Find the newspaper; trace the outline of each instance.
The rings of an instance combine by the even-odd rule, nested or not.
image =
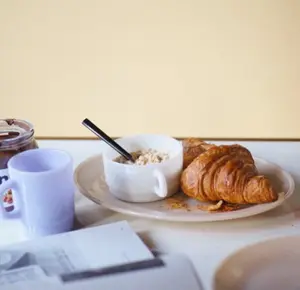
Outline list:
[[[43,281],[31,281],[24,284],[22,290],[42,289],[47,290],[116,290],[120,289],[125,290],[177,290],[203,290],[202,283],[199,279],[191,262],[186,255],[165,255],[151,259],[117,266],[112,266],[104,268],[80,272],[61,276],[61,283],[51,281],[47,283]],[[16,287],[17,284],[10,284],[4,290],[19,290],[20,288]]]
[[[89,269],[95,269],[145,260],[153,258],[153,254],[143,243],[140,239],[130,227],[127,222],[124,221],[115,223],[61,234],[38,239],[9,246],[10,247],[0,248],[0,289],[7,289],[3,286],[14,285],[20,285],[20,289],[24,289],[24,282],[39,281],[57,282],[57,276],[81,271]]]

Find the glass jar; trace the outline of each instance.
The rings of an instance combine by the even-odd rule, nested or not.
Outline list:
[[[37,142],[34,138],[34,130],[32,124],[24,120],[12,119],[0,119],[0,185],[9,179],[7,164],[10,158],[19,153],[31,149],[38,148]],[[13,190],[7,190],[9,191],[0,194],[0,196],[3,196],[3,201],[6,211],[11,211],[14,209],[13,202]]]

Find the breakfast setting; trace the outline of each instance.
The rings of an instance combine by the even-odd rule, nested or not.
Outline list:
[[[300,0],[242,0],[190,0],[182,1],[160,0],[145,1],[133,0],[70,0],[52,1],[30,0],[0,1],[0,98],[1,104],[0,127],[0,290],[119,290],[300,290],[300,132],[299,128],[300,86]]]
[[[295,182],[290,173],[278,165],[265,159],[253,155],[247,147],[237,143],[225,144],[219,141],[215,143],[194,137],[179,139],[160,134],[141,134],[112,139],[94,123],[87,118],[82,121],[82,125],[95,135],[96,153],[83,160],[74,167],[72,154],[64,150],[39,146],[44,142],[35,140],[34,127],[29,121],[18,119],[0,119],[1,144],[1,181],[0,190],[2,194],[1,213],[2,221],[19,221],[25,230],[22,240],[33,241],[53,236],[58,237],[76,229],[75,233],[86,227],[103,227],[105,219],[99,220],[100,224],[86,225],[81,220],[82,216],[80,203],[94,204],[94,210],[100,213],[104,210],[116,213],[115,218],[107,221],[108,225],[121,221],[133,222],[145,220],[145,225],[158,228],[166,226],[175,230],[177,226],[197,234],[197,225],[202,233],[201,224],[207,229],[218,231],[218,225],[214,230],[214,223],[224,223],[223,231],[230,225],[225,223],[260,215],[281,207],[288,201],[295,191]],[[300,240],[298,235],[291,236],[253,244],[239,251],[235,251],[219,264],[212,276],[209,286],[204,282],[197,282],[197,288],[189,289],[255,289],[253,285],[262,289],[290,289],[299,282],[294,270],[288,272],[273,266],[281,259],[281,265],[299,264],[300,252],[296,251],[292,257],[288,254],[292,245]],[[184,260],[192,254],[180,248],[170,252],[156,244],[148,237],[137,232],[146,246],[149,242],[152,253],[167,259],[174,254],[184,254]],[[198,272],[197,264],[192,266],[185,261],[175,257],[171,262],[182,267],[195,267],[187,273]],[[266,279],[270,271],[275,271],[277,279]],[[251,269],[258,263],[262,268],[259,274]],[[236,266],[241,270],[240,275],[236,276]],[[175,270],[167,268],[172,276]],[[197,247],[201,248],[201,240]]]
[[[250,216],[267,211],[278,206],[294,192],[294,182],[290,174],[281,168],[265,160],[258,158],[254,159],[249,150],[239,144],[227,145],[216,145],[208,143],[196,138],[190,138],[180,141],[166,135],[139,135],[124,137],[113,141],[94,124],[86,118],[82,123],[109,145],[103,151],[101,156],[96,156],[82,163],[75,172],[75,181],[80,190],[86,197],[115,211],[150,218],[171,221],[181,221],[194,222],[224,220]],[[81,178],[92,164],[97,164],[93,169],[96,179],[85,183]]]

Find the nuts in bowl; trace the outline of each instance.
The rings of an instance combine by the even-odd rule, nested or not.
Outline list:
[[[145,150],[140,150],[133,152],[130,153],[134,159],[134,162],[131,161],[126,159],[122,156],[118,156],[118,157],[114,159],[114,161],[119,163],[126,164],[145,165],[153,163],[159,163],[164,162],[164,161],[169,159],[169,154],[161,152],[157,150],[153,149],[143,149]]]

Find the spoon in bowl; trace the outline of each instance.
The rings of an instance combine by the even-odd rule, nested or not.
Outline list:
[[[115,150],[127,160],[134,162],[134,160],[133,156],[129,153],[112,139],[104,132],[99,128],[91,121],[87,118],[85,118],[82,122],[82,124],[86,127],[98,137],[108,144],[110,146]]]

